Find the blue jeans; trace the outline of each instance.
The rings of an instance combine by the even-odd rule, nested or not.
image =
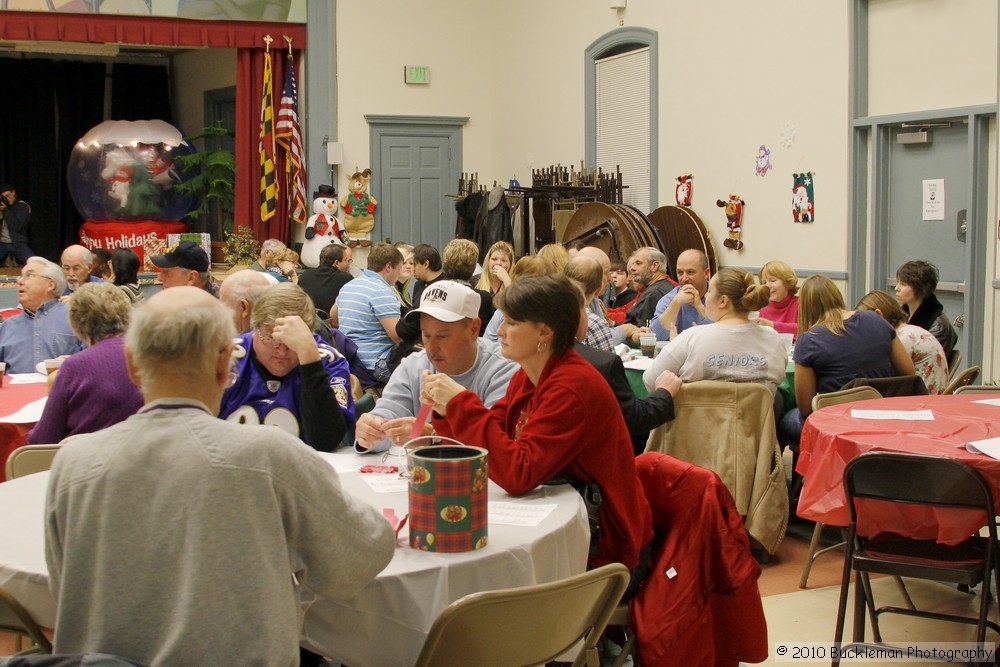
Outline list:
[[[800,438],[805,419],[797,407],[790,410],[783,415],[778,424],[777,430],[777,434],[779,442],[782,446],[788,446],[793,452],[797,454],[799,447]]]
[[[26,263],[27,259],[35,254],[26,243],[0,243],[0,265],[4,262],[8,256],[13,256],[18,263],[22,265]]]

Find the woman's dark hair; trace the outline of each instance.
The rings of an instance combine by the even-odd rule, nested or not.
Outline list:
[[[111,255],[111,251],[103,248],[95,248],[91,250],[93,257],[93,262],[91,271],[91,275],[96,277],[103,278],[107,276],[110,269],[109,264]]]
[[[138,282],[138,272],[140,264],[139,258],[135,252],[127,248],[115,248],[111,254],[111,265],[114,276],[114,284],[119,286],[126,284],[133,284]]]
[[[500,309],[508,320],[540,323],[553,329],[552,350],[554,354],[561,354],[573,344],[578,326],[583,304],[583,297],[580,290],[563,274],[552,273],[538,276],[526,276],[514,281],[494,297],[496,307]]]
[[[922,260],[905,261],[897,270],[896,275],[897,280],[904,283],[912,288],[915,297],[922,300],[935,292],[939,277],[939,273],[937,267],[929,262]]]

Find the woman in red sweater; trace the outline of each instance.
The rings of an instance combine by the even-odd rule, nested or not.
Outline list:
[[[478,396],[443,374],[427,375],[422,388],[421,400],[434,406],[433,424],[436,432],[489,450],[489,477],[512,495],[524,494],[561,473],[584,483],[597,483],[603,499],[599,510],[600,532],[596,553],[593,548],[588,564],[595,567],[618,561],[635,570],[652,537],[650,509],[637,479],[630,437],[614,394],[602,376],[572,348],[583,306],[581,292],[562,274],[549,274],[516,280],[497,295],[497,304],[505,318],[498,331],[503,355],[521,366],[511,379],[506,395],[490,409],[485,408]]]
[[[780,333],[790,333],[797,336],[798,324],[798,295],[797,276],[793,268],[785,262],[778,260],[774,260],[767,263],[761,268],[758,276],[761,284],[765,284],[771,289],[769,304],[759,311],[759,324],[772,326]]]

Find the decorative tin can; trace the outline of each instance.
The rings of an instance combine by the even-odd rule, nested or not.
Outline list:
[[[410,545],[417,549],[439,552],[460,552],[483,548],[488,542],[487,508],[488,494],[487,450],[479,447],[444,445],[418,447],[409,453],[409,523]]]

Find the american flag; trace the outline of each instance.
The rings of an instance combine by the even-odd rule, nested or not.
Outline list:
[[[283,89],[277,115],[276,133],[277,143],[284,148],[287,153],[285,164],[286,168],[285,181],[289,199],[290,220],[303,224],[308,217],[306,205],[305,170],[303,166],[297,96],[297,90],[292,56],[289,54]]]
[[[275,212],[278,187],[275,174],[274,159],[274,133],[272,96],[273,92],[270,53],[265,51],[261,114],[261,123],[259,139],[260,191],[260,209],[261,221],[265,221],[271,218]]]

